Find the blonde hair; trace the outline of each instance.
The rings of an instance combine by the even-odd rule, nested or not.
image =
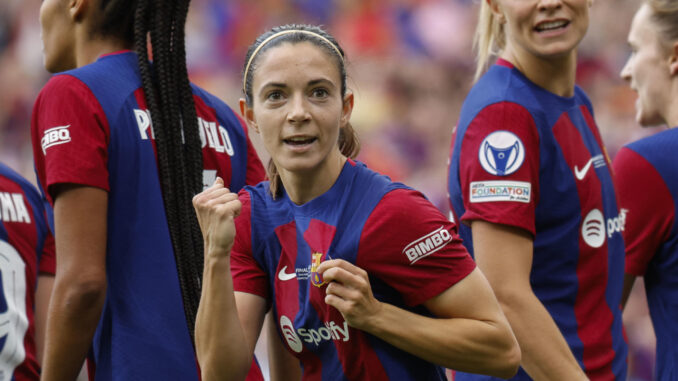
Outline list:
[[[651,11],[651,19],[660,32],[661,38],[664,42],[670,43],[678,40],[678,0],[646,0],[645,2],[649,7]]]
[[[503,25],[494,14],[487,0],[481,0],[477,27],[475,31],[473,42],[473,48],[476,54],[476,69],[474,78],[474,82],[478,80],[485,71],[489,65],[489,61],[493,56],[497,56],[505,47],[506,41],[505,33]]]

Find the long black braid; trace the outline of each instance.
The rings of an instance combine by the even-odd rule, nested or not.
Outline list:
[[[202,190],[202,153],[198,122],[186,65],[184,31],[190,0],[102,0],[104,15],[103,25],[108,25],[110,32],[99,30],[103,32],[114,34],[127,41],[132,38],[138,60],[146,102],[152,118],[152,129],[155,137],[159,174],[168,225],[173,246],[187,324],[192,341],[194,340],[194,327],[200,296],[203,261],[203,240],[191,202],[193,196]],[[154,64],[149,63],[148,38],[149,32]],[[128,27],[133,15],[133,28],[122,30],[114,27]]]

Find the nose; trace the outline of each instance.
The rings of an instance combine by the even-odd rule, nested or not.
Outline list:
[[[296,94],[292,96],[290,103],[290,107],[288,111],[287,119],[290,124],[298,125],[310,120],[310,114],[308,110],[308,105],[305,98],[302,94]]]
[[[629,58],[626,62],[620,73],[620,77],[624,80],[628,82],[632,81],[631,80],[631,57],[629,57]]]
[[[562,0],[540,0],[539,3],[539,10],[542,11],[548,11],[558,9],[562,7]]]

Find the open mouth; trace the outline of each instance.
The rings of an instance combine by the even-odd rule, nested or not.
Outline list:
[[[289,138],[283,140],[284,143],[287,144],[294,146],[299,146],[308,145],[316,141],[318,139],[314,137],[301,136],[297,137],[293,137]]]
[[[539,32],[543,32],[556,30],[565,28],[566,27],[570,24],[570,22],[566,20],[558,20],[556,21],[551,21],[539,23],[534,29],[535,31]]]

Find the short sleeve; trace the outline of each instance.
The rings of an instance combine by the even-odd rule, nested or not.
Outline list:
[[[51,201],[51,186],[60,183],[74,183],[109,190],[107,163],[108,156],[109,129],[105,114],[101,106],[89,88],[81,81],[69,75],[57,75],[51,79],[38,96],[33,110],[31,131],[35,165],[39,180]]]
[[[375,276],[399,292],[407,304],[413,306],[418,305],[443,292],[467,276],[475,268],[475,264],[461,242],[456,233],[456,226],[448,220],[420,193],[413,190],[399,189],[387,193],[375,208],[366,222],[361,236],[356,265],[367,271],[371,276]]]
[[[268,276],[255,259],[253,255],[252,244],[251,217],[251,199],[249,193],[245,190],[239,191],[239,198],[242,204],[241,214],[235,219],[236,231],[236,236],[231,254],[231,270],[233,281],[235,291],[244,292],[260,296],[269,301],[268,280]]]
[[[628,147],[624,147],[617,154],[614,160],[613,165],[621,215],[625,215],[625,226],[623,233],[626,249],[626,273],[642,276],[645,272],[649,263],[662,243],[667,239],[675,219],[673,199],[669,190],[659,173],[646,159]]]
[[[538,132],[533,117],[527,109],[520,105],[508,102],[500,102],[486,107],[478,113],[466,129],[461,146],[459,174],[465,212],[460,219],[467,223],[475,219],[522,228],[535,235],[535,211],[538,200],[540,156]]]

